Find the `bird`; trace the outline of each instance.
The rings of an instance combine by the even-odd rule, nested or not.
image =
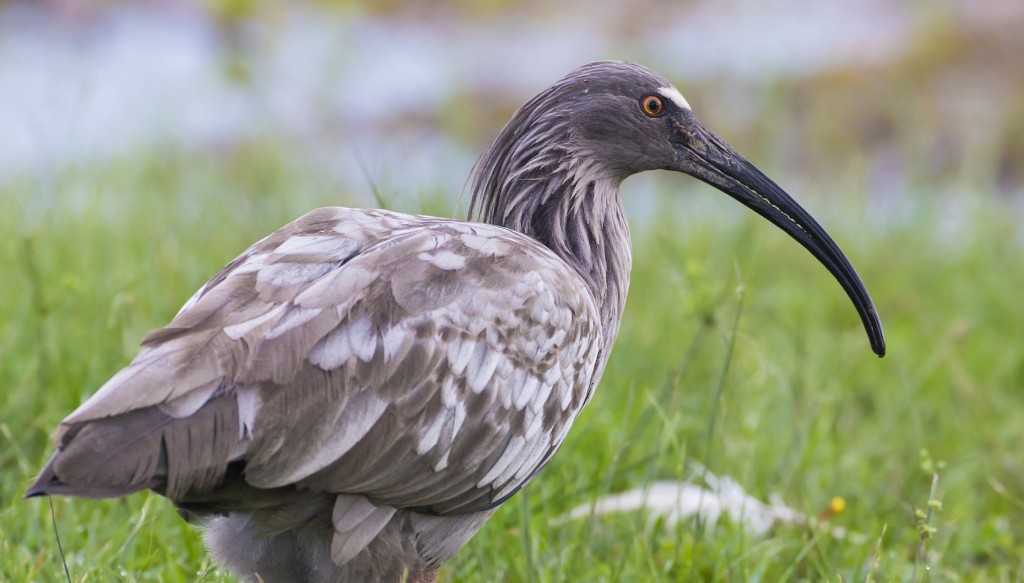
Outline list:
[[[885,355],[885,339],[875,305],[851,264],[827,232],[780,187],[699,121],[678,89],[664,77],[638,64],[601,60],[578,67],[519,107],[474,166],[467,221],[375,210],[334,207],[315,209],[252,245],[201,287],[166,326],[146,335],[137,356],[61,422],[54,435],[55,451],[25,496],[119,497],[149,489],[171,500],[185,519],[198,525],[213,562],[245,582],[435,581],[439,567],[454,556],[503,504],[539,474],[556,453],[577,416],[593,396],[609,358],[625,307],[631,264],[630,235],[618,187],[627,176],[658,168],[690,175],[733,197],[798,241],[837,279],[857,310],[875,354]]]

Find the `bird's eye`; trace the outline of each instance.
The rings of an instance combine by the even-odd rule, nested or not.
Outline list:
[[[665,111],[664,103],[661,97],[654,95],[648,95],[641,98],[640,102],[641,108],[646,115],[650,117],[656,117],[662,115]]]

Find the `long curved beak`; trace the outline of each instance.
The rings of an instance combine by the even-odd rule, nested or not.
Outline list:
[[[718,136],[700,124],[690,113],[685,112],[685,139],[677,141],[674,145],[680,157],[678,170],[691,175],[728,194],[784,231],[797,241],[822,263],[838,281],[852,301],[864,325],[873,351],[881,358],[885,353],[885,341],[881,323],[871,297],[856,272],[839,247],[821,226],[794,200],[776,184]]]

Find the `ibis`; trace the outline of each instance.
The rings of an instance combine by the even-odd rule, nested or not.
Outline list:
[[[593,396],[609,358],[625,307],[631,266],[630,236],[618,187],[627,176],[661,168],[693,176],[741,202],[795,239],[837,279],[859,314],[875,354],[885,354],[883,330],[872,299],[849,261],[826,231],[780,187],[700,122],[674,84],[636,63],[604,61],[580,66],[524,104],[481,156],[474,171],[469,221],[335,206],[313,210],[252,245],[201,287],[166,326],[146,335],[139,355],[58,425],[54,453],[26,494],[111,498],[149,489],[169,499],[187,520],[197,523],[214,562],[246,582],[433,581],[441,564],[453,557],[504,503],[538,475],[559,449],[576,417]]]

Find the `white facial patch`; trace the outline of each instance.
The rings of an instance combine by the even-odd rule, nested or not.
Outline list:
[[[658,93],[669,99],[680,108],[691,109],[689,104],[678,90],[674,87],[668,86],[670,87],[663,87],[658,89]]]

